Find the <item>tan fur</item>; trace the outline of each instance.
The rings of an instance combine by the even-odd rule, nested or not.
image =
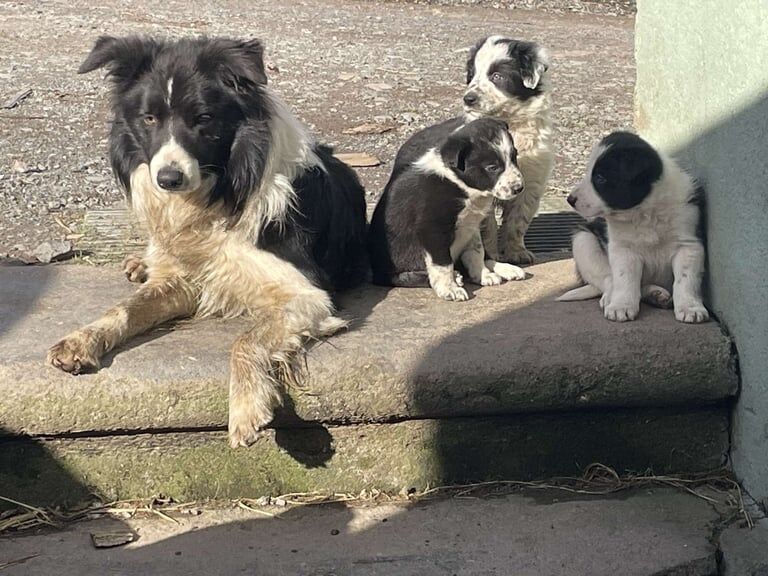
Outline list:
[[[177,317],[218,315],[229,317],[245,314],[257,320],[255,326],[236,340],[231,353],[229,434],[231,446],[247,445],[256,438],[256,433],[272,419],[273,411],[281,402],[278,375],[293,375],[292,362],[306,338],[330,335],[344,326],[345,322],[335,317],[330,295],[314,286],[295,266],[254,245],[260,230],[268,221],[277,221],[293,200],[291,182],[300,168],[318,163],[306,134],[279,102],[274,101],[278,112],[273,122],[282,124],[273,131],[275,138],[261,189],[252,194],[242,217],[231,228],[222,204],[208,205],[208,195],[212,182],[203,181],[199,189],[185,194],[170,194],[154,187],[148,164],[141,165],[131,176],[132,207],[149,232],[150,242],[143,262],[147,278],[136,294],[107,312],[101,319],[69,335],[50,349],[48,359],[50,364],[72,373],[98,367],[100,358],[122,342],[163,322]]]

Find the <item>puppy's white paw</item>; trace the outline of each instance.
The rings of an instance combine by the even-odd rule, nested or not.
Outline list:
[[[468,300],[468,295],[465,289],[456,284],[437,287],[434,290],[437,295],[444,300],[453,301],[464,301]]]
[[[600,299],[599,304],[602,311],[605,312],[606,308],[610,305],[610,293],[608,292],[604,292],[606,293],[603,293]]]
[[[455,281],[458,286],[464,286],[464,280],[462,274],[457,271],[455,271]]]
[[[504,263],[499,263],[497,262],[494,267],[493,272],[506,281],[511,281],[524,280],[526,277],[526,272],[521,268],[512,264]]]
[[[653,306],[667,309],[672,307],[672,296],[669,291],[662,287],[653,285],[650,285],[643,288],[643,301]]]
[[[639,311],[639,305],[615,304],[607,304],[604,308],[604,315],[607,320],[618,322],[623,322],[635,320],[637,318]]]
[[[702,323],[709,320],[709,313],[702,303],[675,306],[675,316],[678,321],[686,323]]]
[[[483,269],[481,275],[480,284],[483,286],[494,286],[502,284],[504,280],[500,275],[491,271],[487,269]]]

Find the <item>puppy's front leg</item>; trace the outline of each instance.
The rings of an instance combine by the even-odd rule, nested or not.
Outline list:
[[[543,188],[536,183],[526,181],[525,188],[517,197],[503,204],[502,221],[500,232],[500,259],[514,264],[532,264],[535,260],[535,256],[525,247],[524,236],[538,209]]]
[[[451,301],[468,301],[468,293],[458,284],[451,254],[451,244],[453,235],[451,225],[432,223],[423,227],[419,233],[419,238],[425,251],[425,263],[430,285],[439,298]]]
[[[151,281],[143,285],[133,296],[109,310],[98,320],[70,334],[49,349],[47,361],[50,365],[74,374],[99,367],[101,358],[108,352],[126,340],[170,319],[191,315],[195,312],[197,300],[195,291],[182,279],[175,277],[161,281]]]
[[[672,261],[674,278],[673,297],[675,316],[678,321],[689,323],[697,323],[706,322],[709,318],[709,314],[703,303],[701,295],[701,287],[703,279],[705,264],[705,254],[703,246],[698,243],[692,243],[681,246],[673,257]]]
[[[641,297],[641,287],[643,264],[641,258],[630,250],[613,241],[608,248],[610,266],[612,279],[610,292],[606,291],[601,302],[605,316],[608,320],[621,322],[634,320],[638,316]]]

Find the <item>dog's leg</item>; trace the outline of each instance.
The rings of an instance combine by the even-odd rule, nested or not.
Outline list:
[[[703,303],[701,295],[701,287],[703,280],[705,264],[705,254],[704,247],[698,243],[691,243],[681,246],[673,257],[672,265],[674,277],[673,296],[675,315],[677,320],[688,323],[697,323],[706,322],[709,318],[709,314]]]
[[[482,240],[485,253],[490,259],[497,260],[499,259],[499,249],[498,245],[499,235],[498,226],[495,213],[495,205],[489,214],[484,220],[481,227]]]
[[[161,282],[155,281],[143,285],[133,296],[109,310],[98,320],[70,334],[49,349],[47,359],[48,363],[67,372],[75,374],[99,367],[101,357],[126,340],[170,319],[191,315],[195,312],[197,300],[195,291],[181,278],[171,278]]]
[[[500,275],[495,273],[485,265],[485,255],[482,238],[479,230],[470,240],[468,244],[464,249],[460,256],[462,262],[465,266],[471,280],[475,283],[484,286],[500,285],[504,280]]]
[[[425,264],[430,285],[439,298],[451,301],[468,301],[468,295],[457,279],[457,275],[453,265],[454,260],[452,256],[460,257],[458,244],[452,247],[450,237],[453,232],[445,229],[425,229],[419,235],[424,250]]]
[[[584,300],[597,297],[604,294],[609,290],[611,282],[611,271],[607,253],[595,235],[587,230],[580,230],[574,234],[572,248],[577,274],[591,289],[587,289],[583,286],[569,291],[558,298],[559,301],[569,301]]]
[[[514,264],[532,264],[535,260],[534,255],[525,247],[524,238],[528,228],[539,207],[541,195],[543,194],[543,187],[534,182],[526,181],[524,190],[513,200],[503,203],[502,220],[499,237],[500,247],[500,259]]]
[[[608,320],[621,322],[633,320],[638,316],[641,297],[641,288],[643,265],[641,258],[630,250],[615,242],[611,242],[608,247],[611,277],[610,287],[604,292],[601,302],[605,316]]]

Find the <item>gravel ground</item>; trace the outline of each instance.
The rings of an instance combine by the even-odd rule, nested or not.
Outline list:
[[[43,241],[78,240],[73,234],[85,211],[113,205],[122,198],[113,181],[105,156],[108,115],[107,86],[98,73],[79,77],[75,71],[98,35],[138,33],[178,37],[203,34],[262,38],[267,44],[271,84],[321,139],[336,146],[339,152],[368,152],[383,160],[380,167],[359,169],[372,204],[384,185],[397,147],[414,131],[459,112],[467,47],[486,34],[501,33],[540,42],[549,47],[557,129],[557,163],[548,195],[561,197],[579,176],[593,141],[608,131],[631,126],[634,73],[632,1],[526,0],[511,2],[437,0],[439,4],[348,0],[168,1],[158,7],[145,0],[128,3],[111,0],[94,3],[84,0],[52,0],[44,2],[0,2],[0,255],[30,253]],[[369,122],[390,130],[380,134],[344,134],[351,129]],[[1,107],[27,89],[32,91],[10,110]]]

